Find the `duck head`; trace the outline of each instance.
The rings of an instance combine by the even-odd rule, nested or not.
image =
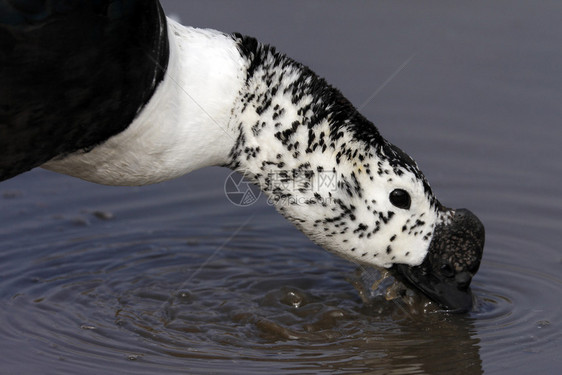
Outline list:
[[[479,220],[467,210],[450,210],[441,205],[435,197],[427,180],[412,158],[382,137],[375,126],[358,112],[342,94],[307,68],[252,38],[237,36],[241,52],[248,61],[247,77],[231,119],[232,128],[237,129],[236,140],[230,152],[228,166],[245,174],[269,196],[269,201],[289,220],[311,239],[324,248],[356,263],[387,268],[405,282],[412,285],[449,311],[467,311],[473,305],[469,284],[479,265],[484,245],[484,229]]]

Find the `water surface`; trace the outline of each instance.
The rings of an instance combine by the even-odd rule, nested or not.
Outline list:
[[[223,193],[229,170],[212,167],[163,184],[139,188],[103,187],[38,169],[0,184],[0,343],[2,372],[19,374],[104,373],[164,374],[183,373],[261,373],[488,374],[559,373],[561,368],[562,226],[561,110],[562,96],[562,27],[556,16],[562,9],[558,2],[506,2],[459,4],[428,2],[417,4],[346,2],[189,2],[163,1],[165,8],[186,23],[254,35],[306,63],[341,89],[384,134],[416,159],[444,205],[471,208],[486,225],[487,241],[482,267],[472,283],[477,306],[467,315],[443,314],[420,299],[409,305],[399,300],[387,301],[369,289],[373,276],[315,246],[262,199],[247,207],[235,207]]]

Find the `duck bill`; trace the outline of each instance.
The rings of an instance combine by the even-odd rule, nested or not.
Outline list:
[[[400,264],[393,266],[394,273],[398,279],[418,290],[448,311],[461,313],[471,311],[473,304],[473,297],[470,287],[471,279],[477,271],[482,257],[485,238],[484,226],[473,213],[465,209],[450,210],[443,207],[439,209],[448,219],[442,223],[437,225],[427,254],[422,264],[415,266]]]
[[[427,265],[423,264],[417,267],[412,267],[400,264],[393,267],[400,280],[409,286],[420,291],[433,301],[437,303],[442,307],[449,312],[462,313],[470,311],[473,305],[473,296],[470,287],[460,287],[453,277],[453,279],[425,272]]]

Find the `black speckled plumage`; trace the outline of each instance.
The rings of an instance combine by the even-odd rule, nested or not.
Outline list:
[[[125,129],[148,100],[163,77],[168,63],[168,42],[165,16],[157,0],[0,0],[0,181],[9,178],[39,165],[57,156],[92,147]]]
[[[401,173],[401,169],[410,171],[419,179],[423,181],[426,192],[431,196],[431,188],[413,160],[398,147],[386,141],[371,122],[358,112],[351,102],[338,90],[319,77],[307,67],[278,52],[272,46],[261,44],[254,38],[236,33],[234,36],[238,43],[240,51],[250,62],[247,72],[247,81],[253,78],[257,70],[264,68],[271,71],[283,71],[292,66],[297,66],[300,74],[299,79],[289,86],[283,88],[292,98],[292,104],[297,105],[304,97],[309,96],[313,98],[311,102],[298,110],[302,117],[302,121],[294,121],[290,127],[278,131],[275,136],[283,143],[302,126],[306,126],[309,130],[304,152],[308,153],[315,152],[319,147],[323,152],[346,132],[353,134],[353,138],[364,143],[367,149],[371,148],[388,160],[395,173]],[[271,104],[271,96],[275,95],[280,88],[280,83],[283,78],[283,74],[276,76],[272,73],[259,78],[267,89],[260,95],[253,93],[244,98],[245,104],[242,108],[243,113],[250,103],[256,107],[256,114],[261,115]],[[358,153],[360,150],[342,146],[336,159],[339,165],[339,160],[344,157],[348,159],[363,159],[364,155]],[[312,130],[317,124],[328,117],[331,128],[329,134],[320,133],[318,138]],[[284,108],[274,108],[274,114],[272,119],[274,123],[284,112]],[[254,128],[257,133],[266,123],[257,123]],[[293,145],[287,145],[288,151],[292,151]],[[235,147],[232,157],[236,160],[236,151]],[[304,116],[309,110],[312,116]],[[281,127],[281,123],[277,122],[277,126]]]

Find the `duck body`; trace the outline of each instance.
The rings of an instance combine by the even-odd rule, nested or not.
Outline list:
[[[125,1],[56,0],[47,2],[43,1],[0,0],[0,104],[0,180],[6,179],[40,165],[55,157],[77,151],[90,149],[126,129],[152,95],[164,76],[169,54],[166,21],[160,5],[153,0]]]
[[[168,18],[167,27],[169,54],[165,67],[164,77],[152,95],[126,129],[93,148],[54,158],[42,167],[93,182],[109,185],[144,185],[168,180],[206,166],[227,164],[229,151],[234,146],[237,130],[231,124],[233,106],[245,84],[246,61],[240,53],[236,42],[232,36],[213,30],[207,30],[185,27]]]
[[[67,64],[62,76],[76,77],[54,91],[71,96],[72,89],[78,90],[84,103],[75,105],[59,98],[55,114],[42,117],[54,103],[49,99],[41,100],[41,95],[18,96],[12,101],[10,122],[2,123],[0,132],[6,145],[0,163],[2,179],[39,165],[45,168],[98,183],[113,185],[143,185],[171,179],[202,167],[213,165],[227,166],[242,173],[269,195],[277,210],[315,242],[332,252],[358,263],[394,269],[404,279],[447,308],[467,311],[473,303],[469,284],[479,265],[484,243],[484,228],[470,211],[447,209],[438,202],[417,164],[404,152],[384,139],[373,124],[361,115],[341,93],[306,67],[251,37],[183,26],[165,17],[157,1],[129,2],[105,2],[106,8],[86,8],[79,0],[75,9],[55,19],[60,33],[68,18],[94,13],[99,24],[117,25],[99,40],[112,46],[120,38],[124,50],[101,50],[95,43],[86,48],[111,60],[107,65],[98,63],[99,69],[109,71],[106,81],[79,80],[85,68]],[[16,89],[36,85],[46,92],[45,83],[21,79],[9,83]],[[41,63],[35,63],[35,76],[41,78]],[[57,58],[72,60],[74,51]],[[129,56],[113,60],[111,52]],[[121,32],[133,29],[141,30],[138,35]],[[78,48],[78,56],[89,55]],[[19,138],[12,146],[9,137]],[[27,30],[19,36],[25,42]],[[66,134],[63,129],[71,128],[78,127]]]

